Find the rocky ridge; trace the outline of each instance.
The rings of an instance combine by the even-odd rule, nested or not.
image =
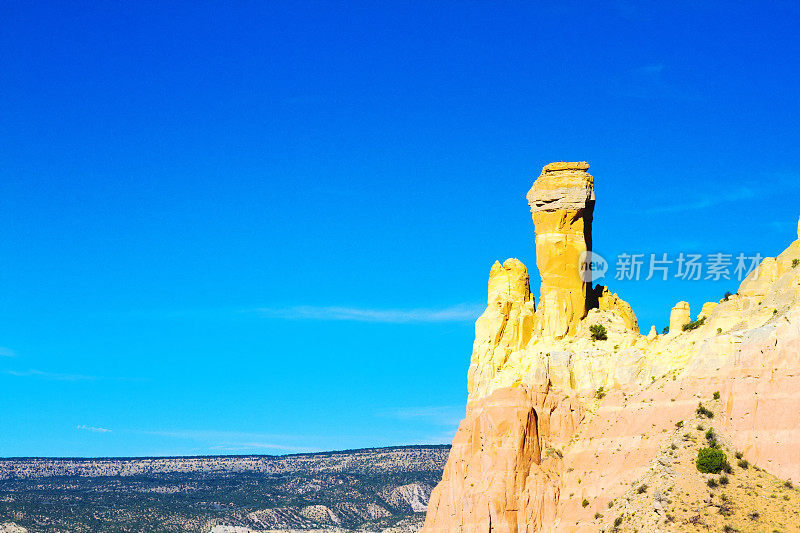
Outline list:
[[[536,232],[536,257],[542,280],[539,306],[530,292],[527,268],[517,258],[495,263],[490,270],[488,307],[475,324],[476,336],[469,370],[467,413],[456,434],[442,481],[432,494],[424,531],[596,531],[609,526],[594,519],[648,471],[680,420],[691,419],[698,402],[720,392],[717,431],[749,460],[780,479],[800,480],[800,265],[800,236],[777,258],[768,258],[741,283],[738,293],[703,306],[692,329],[690,304],[679,301],[671,312],[669,333],[641,335],[632,307],[605,287],[591,287],[579,277],[582,253],[591,250],[591,228],[594,193],[588,164],[559,162],[545,166],[528,195]],[[589,327],[600,324],[608,331],[606,340],[594,340]],[[679,526],[661,519],[659,526],[671,531]]]
[[[439,479],[450,448],[432,445],[383,448],[277,456],[176,457],[119,459],[1,459],[0,465],[0,533],[24,533],[20,526],[37,533],[95,533],[129,531],[244,533],[255,531],[327,530],[332,531],[412,531],[421,527],[431,491]]]

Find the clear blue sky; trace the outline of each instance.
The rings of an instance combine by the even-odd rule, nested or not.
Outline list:
[[[515,255],[535,271],[533,228],[524,196],[543,164],[555,160],[588,160],[596,182],[595,249],[609,258],[620,252],[778,253],[795,237],[800,205],[800,89],[797,3],[681,2],[612,2],[601,8],[578,2],[217,2],[6,2],[0,6],[0,283],[0,456],[264,453],[449,441],[464,408],[474,320],[483,308],[491,262]],[[644,328],[665,325],[675,301],[690,300],[694,312],[739,283],[673,280],[608,283],[634,306]]]

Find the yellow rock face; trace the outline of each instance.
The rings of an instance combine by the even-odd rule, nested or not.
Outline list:
[[[515,258],[509,258],[502,265],[499,261],[495,262],[491,269],[488,287],[488,304],[492,305],[496,300],[524,302],[528,301],[530,297],[529,277],[527,269],[524,264]]]
[[[624,301],[615,293],[611,293],[606,287],[598,286],[600,290],[598,297],[598,309],[611,311],[620,316],[629,330],[637,332],[639,331],[638,321],[634,312],[629,303]]]
[[[705,302],[700,312],[697,317],[697,320],[699,320],[703,317],[708,317],[718,304],[717,302]]]
[[[534,303],[529,290],[529,278],[527,268],[518,259],[507,259],[502,265],[497,261],[491,268],[488,286],[488,307],[478,319],[475,326],[475,338],[468,378],[468,389],[471,395],[478,395],[486,392],[489,385],[495,378],[497,370],[503,368],[512,354],[523,349],[532,336],[534,321]]]
[[[573,163],[559,162],[546,165],[527,195],[535,227],[537,266],[541,275],[540,302],[535,326],[538,334],[557,339],[574,334],[580,320],[586,315],[588,284],[580,278],[580,262],[585,252],[591,249],[591,224],[594,205],[593,177],[587,173],[588,164],[584,162]]]
[[[669,334],[678,334],[682,332],[683,325],[691,323],[691,316],[689,302],[681,301],[676,304],[672,309],[670,313],[670,317]]]

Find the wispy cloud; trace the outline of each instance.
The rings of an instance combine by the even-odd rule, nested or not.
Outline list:
[[[381,413],[382,416],[386,416],[403,420],[414,420],[423,421],[431,424],[445,426],[457,426],[464,414],[464,410],[463,406],[428,406],[424,407],[399,408]]]
[[[92,381],[98,379],[97,377],[85,375],[47,372],[34,369],[31,369],[23,371],[7,370],[7,374],[20,377],[28,377],[58,381]]]
[[[2,347],[0,347],[0,357],[16,357],[17,354],[12,350],[8,348]]]
[[[441,308],[385,309],[329,306],[298,306],[282,308],[260,308],[253,310],[263,317],[291,320],[355,321],[360,322],[391,323],[399,324],[404,323],[428,323],[473,321],[481,314],[484,306],[476,304],[463,304]]]
[[[175,429],[171,430],[132,430],[137,433],[182,439],[203,440],[243,440],[256,441],[281,439],[286,438],[300,438],[296,435],[290,435],[250,432],[230,431],[220,430]]]
[[[83,430],[98,433],[109,433],[113,431],[110,429],[99,427],[84,425],[78,425],[77,428],[79,430]]]
[[[648,213],[669,213],[709,208],[717,206],[722,204],[753,199],[758,195],[753,189],[746,187],[740,187],[740,188],[715,195],[702,196],[692,201],[684,203],[661,206],[654,206],[645,210]]]
[[[122,377],[98,376],[81,374],[52,372],[35,369],[30,369],[26,370],[7,370],[6,373],[13,376],[33,378],[54,381],[67,381],[71,382],[88,381],[122,381],[129,382],[146,381],[142,378]]]
[[[259,450],[270,450],[301,453],[319,451],[315,448],[293,444],[283,444],[278,441],[285,440],[294,440],[309,439],[304,436],[235,431],[213,430],[178,429],[174,430],[133,430],[129,432],[197,442],[211,451],[228,452],[255,452]]]
[[[233,452],[240,452],[260,450],[273,450],[290,452],[305,453],[315,452],[320,450],[307,447],[290,446],[274,443],[252,442],[248,442],[246,443],[232,443],[212,446],[208,449],[216,451]]]

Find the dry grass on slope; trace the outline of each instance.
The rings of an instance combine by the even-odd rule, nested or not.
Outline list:
[[[609,508],[595,519],[601,531],[638,532],[749,532],[800,532],[800,490],[790,484],[745,461],[730,445],[724,435],[717,434],[714,428],[714,419],[698,415],[675,430],[644,476],[631,486],[624,495],[609,504]],[[718,443],[719,449],[726,453],[730,473],[706,474],[699,472],[696,463],[699,449],[709,447],[709,437]]]

